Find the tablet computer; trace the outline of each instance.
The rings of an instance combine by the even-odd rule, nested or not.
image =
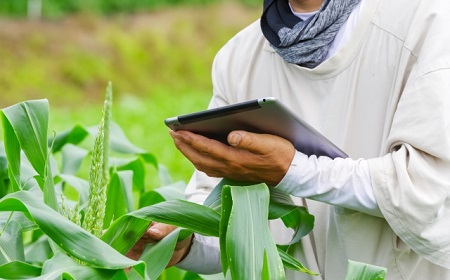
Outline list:
[[[273,134],[284,138],[290,141],[297,150],[307,155],[326,156],[333,158],[340,157],[344,158],[348,156],[339,148],[307,123],[292,112],[276,98],[272,97],[267,97],[198,112],[184,115],[177,116],[165,119],[165,124],[174,131],[181,130],[187,130],[222,142],[227,144],[227,137],[230,132],[236,130],[243,130],[256,133],[260,133]]]

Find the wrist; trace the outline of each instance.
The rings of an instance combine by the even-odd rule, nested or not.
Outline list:
[[[188,238],[179,243],[186,242],[186,245],[181,247],[183,248],[180,250],[182,254],[178,262],[180,262],[184,260],[189,253],[193,243],[194,235],[195,234],[191,234]]]

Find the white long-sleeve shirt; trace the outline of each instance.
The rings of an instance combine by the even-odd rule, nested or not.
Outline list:
[[[307,199],[295,199],[297,203],[305,206],[317,219],[312,233],[303,239],[296,254],[311,270],[321,272],[321,279],[344,279],[348,259],[381,266],[388,268],[388,279],[450,279],[450,237],[447,233],[450,226],[450,124],[450,53],[446,48],[450,43],[450,35],[447,30],[450,20],[445,11],[450,10],[450,2],[443,0],[430,1],[420,0],[373,0],[365,2],[349,40],[323,63],[314,69],[308,69],[284,62],[272,49],[260,32],[259,22],[255,22],[232,39],[217,55],[213,69],[214,95],[210,106],[214,107],[274,95],[348,154],[350,159],[341,160],[315,159],[297,154],[288,173],[278,187],[298,195],[302,192],[310,192],[309,183],[318,191],[312,198],[329,203],[318,202]],[[188,186],[188,199],[201,203],[215,184],[215,180],[196,173]],[[381,215],[377,215],[378,210],[361,201],[345,207],[330,206],[329,202],[341,203],[348,193],[361,198],[360,191],[364,192],[367,180],[370,184]],[[192,270],[218,267],[217,259],[199,254],[196,258],[194,249],[181,265]],[[308,276],[288,271],[288,279],[310,279]],[[277,226],[274,237],[289,236],[289,232]],[[209,256],[216,256],[219,252],[210,248]],[[333,184],[328,187],[326,182],[331,180]],[[354,191],[342,191],[348,187]],[[311,178],[307,173],[312,168]],[[196,242],[205,237],[196,237]]]
[[[314,156],[309,157],[297,151],[290,167],[284,179],[279,183],[277,187],[294,196],[307,198],[368,213],[374,215],[382,216],[377,204],[371,185],[369,172],[367,162],[363,160],[354,161],[350,159],[341,159],[333,161],[329,158],[325,157],[318,158]],[[217,238],[209,238],[196,235],[190,254],[184,261],[178,264],[178,267],[188,269],[194,269],[205,274],[215,273],[220,271],[220,260],[218,254],[210,254],[219,248],[219,244]],[[327,58],[332,56],[348,41],[357,22],[362,7],[365,0],[361,0],[337,34],[330,47]],[[213,259],[215,264],[205,267],[197,260],[206,258]],[[305,20],[316,13],[297,13],[293,11],[293,14]],[[204,197],[205,193],[200,195]],[[201,199],[196,202],[202,202]]]

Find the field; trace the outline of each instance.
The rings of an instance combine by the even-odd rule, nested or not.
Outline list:
[[[164,118],[205,108],[211,95],[210,69],[214,55],[225,42],[240,29],[258,18],[261,8],[232,4],[215,4],[204,6],[188,7],[184,6],[162,9],[151,12],[98,17],[91,14],[81,14],[54,20],[32,20],[0,18],[0,86],[0,109],[24,100],[47,98],[50,103],[50,130],[58,133],[79,124],[86,126],[96,125],[100,119],[105,89],[108,81],[112,81],[114,94],[113,118],[123,129],[131,141],[156,156],[159,162],[167,166],[175,180],[188,180],[193,168],[174,147],[163,123]]]

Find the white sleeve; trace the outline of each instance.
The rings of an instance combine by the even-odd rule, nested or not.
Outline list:
[[[376,200],[372,187],[369,169],[367,161],[363,159],[355,160],[348,158],[340,158],[332,159],[328,157],[324,157],[308,156],[297,151],[287,173],[280,183],[276,187],[294,196],[307,198],[318,201],[355,210],[376,216],[383,217]]]
[[[203,204],[206,199],[210,193],[214,188],[221,180],[221,178],[215,178],[207,176],[205,173],[197,170],[195,170],[191,178],[186,187],[185,192],[185,196],[186,200],[199,204]]]
[[[198,234],[194,234],[193,243],[187,256],[180,262],[175,266],[181,269],[192,271],[199,274],[214,274],[222,272],[219,249],[220,247],[218,238],[214,237],[203,236]]]
[[[198,234],[194,234],[193,243],[187,256],[182,261],[175,265],[177,267],[181,269],[191,271],[200,274],[213,274],[221,272],[222,270],[220,259],[220,249],[219,240],[217,237],[203,236]],[[202,204],[205,200],[213,188],[215,186],[220,182],[221,178],[213,178],[208,176],[204,173],[197,170],[196,169],[186,188],[185,194],[187,200],[195,203]]]

